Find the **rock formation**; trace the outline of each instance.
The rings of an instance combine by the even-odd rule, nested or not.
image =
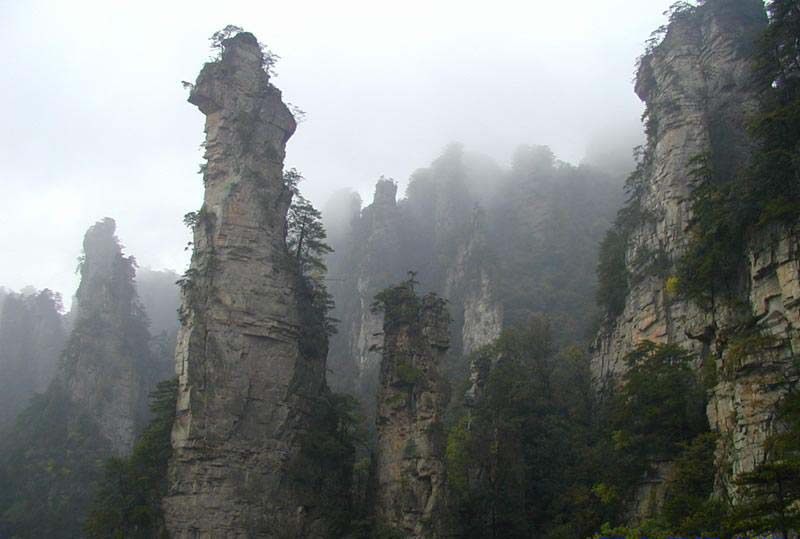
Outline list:
[[[736,170],[746,162],[750,147],[745,130],[745,117],[757,107],[757,87],[752,81],[752,43],[766,23],[763,7],[759,1],[713,0],[691,13],[675,17],[661,43],[641,59],[636,82],[636,92],[646,105],[648,139],[643,162],[646,168],[642,184],[641,213],[649,216],[632,232],[626,258],[632,286],[623,312],[599,337],[593,364],[595,377],[600,381],[618,376],[624,369],[623,357],[641,341],[669,342],[700,349],[703,342],[690,336],[703,335],[711,317],[687,302],[675,300],[666,292],[664,274],[674,274],[676,264],[686,247],[691,214],[690,194],[693,187],[691,159],[710,152],[729,170]],[[656,276],[652,270],[657,257],[668,261],[669,267]]]
[[[133,257],[124,255],[115,233],[115,221],[107,217],[89,228],[84,239],[80,270],[81,280],[73,308],[73,328],[62,355],[56,375],[45,392],[34,397],[20,414],[20,418],[6,436],[0,436],[0,471],[6,490],[15,495],[0,499],[0,514],[9,517],[0,521],[0,537],[79,537],[106,460],[110,457],[127,455],[132,449],[135,437],[148,419],[147,394],[156,386],[159,368],[151,349],[146,316],[138,300],[134,283],[135,263]]]
[[[335,316],[340,320],[339,330],[332,343],[333,372],[331,378],[332,387],[352,392],[368,399],[376,393],[381,355],[373,350],[381,343],[382,316],[372,311],[370,306],[376,293],[391,283],[401,279],[409,268],[404,268],[401,214],[396,202],[397,184],[391,180],[382,178],[376,183],[373,203],[363,210],[350,239],[340,250],[344,255],[334,262],[330,268],[332,275],[339,275],[340,280],[335,282],[332,291],[336,298]]]
[[[340,331],[331,339],[331,386],[337,390],[355,393],[368,407],[376,390],[379,355],[371,351],[381,327],[381,318],[368,310],[375,292],[401,279],[409,269],[417,272],[421,290],[439,292],[448,300],[451,313],[451,345],[443,370],[449,380],[464,380],[469,369],[466,356],[496,338],[503,328],[526,323],[532,316],[546,316],[552,319],[560,343],[584,339],[591,319],[597,246],[621,200],[620,182],[590,168],[560,165],[547,147],[522,147],[516,152],[511,170],[505,171],[487,159],[464,151],[454,144],[428,167],[415,171],[403,198],[396,202],[396,185],[384,179],[377,183],[374,201],[352,220],[349,238],[331,238],[336,254],[328,260]]]
[[[379,524],[394,530],[407,538],[428,538],[439,537],[444,499],[444,488],[446,477],[444,458],[445,438],[442,415],[446,406],[448,393],[440,370],[442,361],[449,346],[449,317],[445,301],[431,294],[418,299],[410,281],[381,293],[380,299],[385,314],[380,383],[378,396],[376,461],[377,479],[376,509]]]
[[[773,227],[752,235],[748,243],[749,260],[742,272],[747,276],[735,302],[720,302],[708,310],[671,293],[667,286],[688,243],[691,214],[690,194],[697,185],[691,174],[693,157],[708,154],[722,177],[732,177],[746,166],[751,148],[746,131],[746,117],[758,108],[758,89],[752,77],[754,44],[767,22],[763,4],[760,0],[709,0],[701,6],[674,16],[661,43],[650,50],[641,60],[635,89],[646,105],[648,142],[644,153],[639,201],[643,220],[632,230],[625,255],[630,287],[623,313],[605,325],[597,339],[592,363],[594,379],[600,389],[614,383],[624,371],[624,356],[643,340],[677,344],[696,353],[697,358],[715,357],[719,381],[712,393],[708,414],[712,429],[721,433],[718,451],[718,488],[736,496],[730,479],[742,471],[750,471],[763,460],[763,441],[771,430],[776,402],[797,379],[789,357],[798,350],[797,327],[800,310],[798,280],[798,240],[796,227]],[[751,332],[766,335],[768,344],[742,351],[741,340]],[[639,500],[635,518],[647,517],[653,511]],[[653,499],[660,499],[651,480],[644,490]],[[661,463],[657,476],[667,474]]]
[[[326,348],[325,329],[310,327],[306,320],[311,303],[296,264],[286,249],[286,217],[292,194],[281,173],[285,146],[295,129],[295,121],[264,68],[264,57],[255,37],[245,32],[223,41],[220,59],[205,64],[188,98],[206,117],[205,197],[203,207],[196,215],[192,264],[183,281],[182,323],[176,353],[176,367],[179,378],[177,416],[172,435],[174,452],[170,467],[170,494],[164,501],[166,524],[172,538],[259,537],[324,537],[324,527],[307,500],[300,500],[293,488],[289,470],[300,449],[300,438],[311,422],[309,411],[316,398],[323,394]]]
[[[83,255],[80,268],[81,282],[75,297],[75,318],[73,331],[67,344],[59,375],[56,382],[64,386],[71,402],[97,422],[100,435],[109,442],[114,454],[126,454],[131,450],[137,431],[147,422],[147,395],[158,381],[153,372],[155,365],[149,346],[150,337],[145,313],[138,299],[134,282],[136,261],[130,256],[124,256],[116,234],[116,222],[112,219],[106,218],[91,227],[87,232],[83,244]]]

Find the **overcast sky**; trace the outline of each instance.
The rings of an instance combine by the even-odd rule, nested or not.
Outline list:
[[[634,63],[651,31],[663,23],[662,13],[673,0],[471,1],[466,0],[338,1],[269,0],[255,1],[161,1],[0,0],[0,34],[6,44],[0,71],[0,100],[3,110],[0,145],[0,284],[15,289],[28,285],[53,288],[70,297],[77,283],[74,272],[85,228],[106,215],[117,219],[120,240],[142,265],[183,271],[189,255],[182,249],[190,237],[180,218],[202,204],[202,180],[196,173],[201,160],[204,116],[187,102],[180,80],[193,81],[209,54],[208,36],[228,23],[243,26],[281,56],[274,81],[287,100],[309,113],[287,147],[287,165],[299,168],[308,179],[301,189],[320,207],[334,190],[348,186],[367,194],[380,174],[404,181],[413,170],[431,162],[449,141],[461,141],[467,149],[485,152],[505,165],[517,144],[549,144],[560,159],[578,163],[591,143],[630,139],[642,109],[631,84]]]

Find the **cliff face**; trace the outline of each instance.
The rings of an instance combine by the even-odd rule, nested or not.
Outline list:
[[[729,173],[740,169],[747,159],[749,147],[745,130],[745,117],[757,107],[757,88],[751,79],[753,42],[766,23],[763,7],[759,1],[714,0],[688,14],[678,15],[670,25],[662,43],[641,58],[635,89],[646,105],[648,139],[645,151],[640,212],[647,217],[631,234],[626,259],[631,285],[624,312],[599,334],[593,364],[594,376],[601,381],[619,376],[624,368],[623,357],[640,341],[670,342],[701,351],[704,342],[691,336],[703,336],[713,318],[688,302],[674,299],[667,293],[664,275],[674,274],[676,265],[687,245],[691,205],[689,198],[693,185],[691,159],[709,153]],[[654,271],[657,259],[669,267]]]
[[[720,485],[735,496],[736,490],[730,480],[739,473],[751,471],[765,460],[765,439],[774,431],[776,407],[782,397],[800,381],[795,358],[800,349],[798,326],[800,318],[800,230],[795,226],[772,226],[753,235],[749,242],[749,290],[745,298],[749,311],[744,322],[736,325],[722,325],[712,345],[719,381],[713,391],[707,414],[711,425],[722,435],[718,450]]]
[[[763,461],[763,441],[771,429],[777,399],[797,380],[790,357],[797,348],[798,278],[797,228],[775,227],[753,234],[747,241],[748,260],[743,262],[743,280],[734,301],[719,302],[707,309],[670,293],[667,284],[688,244],[691,213],[690,193],[697,185],[691,175],[693,157],[708,154],[721,176],[731,178],[745,168],[751,147],[746,134],[746,117],[757,109],[757,87],[752,76],[754,43],[767,24],[763,3],[757,0],[710,0],[698,8],[674,17],[662,42],[642,58],[635,89],[647,106],[648,143],[645,150],[640,202],[643,221],[632,230],[625,255],[630,287],[623,313],[606,325],[596,340],[592,365],[595,382],[602,388],[618,379],[624,370],[623,357],[643,340],[677,344],[696,353],[698,358],[712,357],[716,363],[718,382],[711,392],[708,416],[712,428],[721,434],[717,455],[718,488],[736,496],[730,479]],[[652,511],[639,501],[638,518]],[[651,484],[645,489],[657,500]]]
[[[432,294],[418,299],[409,286],[402,285],[393,289],[394,297],[386,299],[382,357],[378,398],[376,462],[377,478],[376,508],[379,523],[395,530],[407,538],[430,538],[439,536],[438,527],[441,523],[446,476],[444,460],[445,436],[442,415],[446,406],[448,394],[440,369],[445,353],[449,346],[449,317],[445,302]]]
[[[183,283],[182,321],[176,354],[179,389],[177,416],[172,435],[174,452],[170,467],[170,494],[164,501],[166,524],[172,537],[315,537],[325,534],[313,515],[314,509],[295,499],[288,470],[299,449],[299,435],[307,428],[310,403],[324,391],[325,337],[304,335],[303,312],[308,306],[297,267],[286,248],[286,217],[292,194],[281,175],[285,144],[295,129],[295,121],[262,66],[264,60],[258,42],[251,34],[241,33],[223,42],[221,58],[205,65],[188,99],[206,115],[206,159],[204,205],[196,217],[192,263]]]

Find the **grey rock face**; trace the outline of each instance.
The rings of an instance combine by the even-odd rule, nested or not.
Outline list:
[[[307,306],[299,282],[298,271],[285,246],[286,217],[291,195],[281,176],[285,144],[296,128],[294,119],[262,67],[263,59],[259,44],[251,34],[242,33],[224,42],[221,59],[205,65],[188,99],[206,115],[206,159],[204,206],[196,218],[192,264],[183,287],[182,323],[175,357],[179,388],[177,416],[172,435],[174,454],[170,467],[170,494],[164,501],[167,528],[173,538],[317,537],[322,534],[312,512],[293,496],[288,470],[298,450],[298,435],[306,428],[308,403],[324,391],[325,346],[315,346],[312,339],[303,336],[302,309]]]
[[[756,0],[710,0],[690,14],[678,16],[670,25],[663,42],[642,59],[635,90],[648,106],[649,128],[642,208],[649,218],[633,232],[626,257],[632,284],[624,312],[603,329],[596,340],[592,366],[598,387],[617,381],[624,371],[623,357],[643,340],[677,344],[696,353],[698,358],[714,357],[720,382],[713,390],[708,410],[710,425],[721,434],[717,455],[718,488],[736,496],[731,479],[740,472],[751,470],[764,459],[763,442],[772,429],[776,403],[797,378],[790,358],[797,350],[798,284],[797,227],[776,227],[754,234],[748,241],[749,259],[742,269],[748,277],[734,302],[718,303],[710,312],[668,293],[666,283],[687,246],[691,213],[689,195],[694,187],[690,159],[707,153],[723,175],[734,175],[746,166],[751,148],[745,130],[746,117],[757,109],[757,88],[752,78],[754,42],[767,23],[762,2]],[[658,506],[638,499],[633,521],[649,517]],[[657,501],[662,495],[657,478],[643,487],[642,495]],[[761,334],[758,346],[743,347],[748,335]],[[659,272],[650,271],[656,256],[667,263]],[[658,471],[663,472],[670,464],[662,462]]]
[[[376,463],[377,477],[376,509],[379,522],[397,531],[407,538],[434,538],[440,536],[437,528],[442,515],[446,477],[444,457],[445,439],[442,415],[447,403],[448,394],[439,368],[450,343],[449,318],[445,301],[429,294],[417,301],[400,300],[396,306],[400,316],[387,313],[384,329],[383,352],[378,399]]]
[[[663,42],[642,59],[635,89],[647,106],[649,131],[645,162],[649,163],[643,183],[642,210],[649,217],[633,232],[626,258],[633,283],[624,312],[598,337],[593,363],[594,377],[601,382],[619,376],[624,369],[624,356],[643,340],[675,343],[701,352],[703,344],[689,335],[703,335],[713,318],[692,305],[667,295],[664,276],[653,276],[651,270],[656,256],[666,260],[670,266],[661,273],[674,274],[676,264],[685,250],[691,213],[689,196],[693,187],[690,161],[695,157],[709,153],[729,170],[738,170],[746,161],[750,150],[745,131],[745,117],[757,108],[757,88],[752,79],[752,43],[766,23],[763,5],[758,0],[709,1],[692,14],[681,16],[671,24]]]

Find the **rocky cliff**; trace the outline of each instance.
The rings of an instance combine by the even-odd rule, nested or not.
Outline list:
[[[295,122],[278,89],[270,83],[263,53],[254,35],[243,32],[222,42],[220,58],[205,65],[188,99],[206,116],[205,204],[194,218],[194,250],[190,269],[183,280],[182,322],[176,352],[176,366],[179,382],[177,416],[172,435],[174,453],[170,467],[170,494],[164,501],[166,524],[172,537],[324,537],[325,529],[308,500],[298,500],[289,471],[300,450],[300,436],[310,427],[310,407],[324,391],[326,344],[324,328],[311,328],[307,322],[310,300],[297,266],[286,247],[286,217],[292,194],[281,173],[285,146],[295,129]]]
[[[375,464],[377,476],[376,511],[379,523],[409,538],[438,538],[444,506],[446,476],[444,459],[445,435],[442,416],[447,403],[448,393],[441,371],[443,358],[449,346],[449,317],[445,301],[432,294],[420,298],[415,295],[412,282],[407,282],[378,295],[384,314],[382,355],[377,410],[377,440]]]
[[[708,416],[712,428],[721,434],[718,450],[718,489],[736,496],[730,479],[740,472],[750,470],[763,459],[763,440],[771,430],[776,401],[796,379],[790,358],[797,345],[796,322],[798,314],[798,253],[795,227],[775,227],[752,234],[747,243],[748,260],[742,260],[742,278],[733,300],[702,307],[675,292],[677,267],[690,239],[692,212],[690,195],[702,180],[691,174],[694,158],[707,155],[721,178],[733,178],[745,169],[752,147],[746,132],[746,118],[758,108],[758,88],[752,75],[755,42],[767,24],[763,3],[758,0],[708,0],[701,7],[675,12],[662,40],[642,57],[635,89],[646,105],[646,128],[648,139],[631,195],[639,219],[629,232],[625,257],[629,288],[622,313],[608,321],[596,340],[592,366],[596,384],[602,389],[614,384],[625,369],[624,356],[643,340],[677,344],[715,363],[718,383],[711,389]],[[638,519],[653,512],[638,500]],[[652,484],[645,489],[657,500]],[[666,475],[662,464],[658,476]]]
[[[746,161],[750,146],[745,131],[745,117],[757,106],[757,87],[752,81],[752,43],[767,22],[760,2],[715,0],[694,11],[675,16],[662,42],[641,58],[636,83],[636,92],[646,105],[646,127],[648,138],[640,166],[641,178],[636,195],[643,217],[631,233],[626,254],[626,263],[631,285],[624,311],[600,335],[593,364],[597,380],[618,376],[624,368],[623,356],[642,340],[677,343],[701,350],[703,341],[690,337],[704,334],[712,318],[695,306],[670,296],[666,288],[666,277],[672,275],[688,241],[691,212],[690,194],[693,188],[691,159],[710,153],[730,172],[740,168]]]

